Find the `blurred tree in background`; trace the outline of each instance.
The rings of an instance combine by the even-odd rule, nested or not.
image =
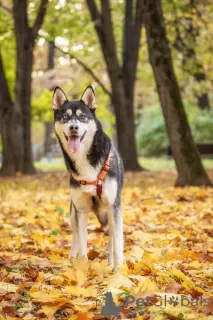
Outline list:
[[[160,0],[144,0],[144,20],[146,31],[150,62],[152,66],[158,92],[169,138],[178,173],[177,185],[183,186],[186,185],[210,185],[211,183],[203,167],[200,156],[194,141],[192,135],[188,121],[176,76],[174,70],[169,44],[167,38],[163,14]]]
[[[208,46],[208,50],[212,50],[209,45],[205,40],[206,35],[204,31],[208,24],[206,17],[208,17],[208,10],[212,10],[211,9],[207,1],[201,2],[196,0],[184,1],[173,1],[167,2],[166,6],[168,14],[167,19],[168,28],[172,36],[171,39],[171,45],[173,49],[177,51],[183,72],[194,82],[193,92],[197,100],[197,105],[202,109],[210,109],[210,103],[208,93],[208,87],[206,83],[207,78],[204,66],[205,61],[203,62],[200,56],[200,43],[204,44]]]
[[[0,56],[1,64],[1,71],[0,75],[2,84],[1,91],[1,103],[4,107],[2,114],[1,127],[3,150],[3,159],[1,171],[3,175],[13,174],[18,171],[29,174],[34,172],[32,161],[31,148],[31,132],[30,128],[31,116],[31,77],[33,65],[33,52],[38,32],[42,24],[46,10],[48,0],[42,0],[39,6],[37,14],[32,24],[28,16],[28,7],[27,0],[14,0],[12,10],[9,10],[13,18],[14,35],[16,44],[16,65],[15,88],[14,101],[12,101],[9,91],[2,60]]]
[[[37,31],[38,36],[32,35],[32,29],[42,4],[39,0],[26,1],[18,0],[26,7],[21,11],[22,18],[19,27],[18,22],[20,11],[13,9],[19,1],[2,0],[0,7],[0,43],[1,47],[0,74],[1,87],[0,96],[0,129],[3,145],[3,168],[4,173],[33,172],[30,143],[30,120],[45,123],[46,133],[42,143],[46,145],[46,153],[52,137],[52,120],[51,105],[52,91],[56,85],[61,86],[66,92],[70,92],[70,99],[78,99],[86,86],[91,83],[95,88],[99,107],[97,111],[109,135],[117,133],[118,144],[126,170],[139,170],[134,136],[136,128],[138,152],[150,154],[164,152],[168,146],[168,139],[163,118],[160,112],[159,99],[149,55],[145,30],[142,26],[144,22],[142,5],[147,1],[103,0],[98,1],[86,0],[49,0],[44,21]],[[206,143],[211,141],[211,122],[207,113],[211,114],[213,77],[212,56],[213,5],[210,0],[203,2],[196,0],[161,0],[174,70],[176,75],[182,99],[185,105],[192,131],[190,142],[194,149],[192,159],[188,162],[189,170],[205,176],[198,153],[193,141]],[[13,134],[9,130],[14,112],[19,114],[13,125]],[[182,129],[182,144],[188,149],[187,136]],[[196,179],[193,175],[183,183],[198,184]],[[177,160],[184,152],[182,146],[173,157]],[[173,118],[169,118],[167,126],[174,127]],[[165,88],[167,94],[171,93],[169,84]],[[17,31],[23,28],[20,41]],[[174,150],[174,141],[170,137],[171,146]],[[192,163],[197,165],[202,170],[196,170]],[[183,166],[177,166],[180,175]],[[16,150],[23,155],[16,157]],[[202,114],[198,108],[207,110]],[[162,108],[166,106],[160,98]],[[151,2],[154,10],[156,3]],[[208,183],[208,178],[201,183]],[[14,142],[10,135],[14,135]],[[155,33],[152,27],[150,32]]]

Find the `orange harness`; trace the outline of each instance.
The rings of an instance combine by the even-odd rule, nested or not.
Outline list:
[[[102,192],[102,188],[103,182],[109,170],[109,166],[110,162],[109,157],[108,157],[105,163],[104,167],[100,173],[97,178],[97,180],[91,181],[82,180],[78,180],[72,175],[73,178],[78,182],[83,185],[96,185],[96,189],[98,197],[101,199]]]

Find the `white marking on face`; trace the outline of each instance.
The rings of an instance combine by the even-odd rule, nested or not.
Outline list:
[[[76,113],[77,116],[79,116],[83,113],[82,112],[81,110],[77,110]]]
[[[95,121],[91,120],[87,123],[83,123],[77,120],[76,123],[79,127],[78,132],[81,137],[84,133],[86,131],[84,138],[81,143],[79,149],[75,154],[69,151],[67,139],[65,138],[64,134],[69,137],[70,133],[69,127],[72,121],[63,124],[59,121],[55,121],[55,128],[56,132],[59,137],[64,149],[69,156],[75,163],[76,168],[80,175],[76,178],[82,180],[87,180],[91,181],[96,180],[98,175],[100,172],[102,166],[100,164],[96,167],[91,166],[88,160],[87,155],[91,146],[93,142],[94,136],[97,129]],[[82,189],[86,192],[91,192],[93,189],[95,192],[96,186],[81,185]]]
[[[73,110],[69,109],[65,112],[70,116],[72,116],[72,111]]]

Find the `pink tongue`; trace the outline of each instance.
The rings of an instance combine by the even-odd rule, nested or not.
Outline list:
[[[68,143],[68,147],[70,151],[74,153],[77,152],[80,147],[80,137],[74,136],[70,137],[69,136]]]

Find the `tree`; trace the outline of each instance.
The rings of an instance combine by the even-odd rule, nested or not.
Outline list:
[[[163,15],[160,0],[143,0],[144,8],[144,22],[146,30],[150,62],[154,73],[158,92],[170,142],[176,165],[178,173],[178,177],[176,185],[180,186],[191,185],[212,185],[203,167],[200,156],[193,139],[184,108],[177,80],[175,75],[169,46],[167,38]]]
[[[133,171],[141,169],[137,161],[137,156],[134,131],[135,133],[134,118],[134,90],[138,57],[140,42],[143,10],[142,1],[138,0],[136,1],[136,5],[134,8],[134,1],[130,0],[125,0],[125,14],[123,32],[123,43],[122,62],[120,63],[117,51],[116,50],[116,43],[113,31],[113,26],[110,8],[110,0],[100,0],[100,8],[99,10],[94,0],[87,0],[87,4],[91,15],[105,62],[111,86],[111,100],[114,110],[116,118],[116,125],[118,141],[118,147],[123,159],[125,170],[131,170]]]
[[[54,126],[53,121],[46,121],[44,122],[45,128],[45,135],[44,148],[44,152],[46,156],[51,150],[51,144],[52,144],[54,140],[51,136],[54,130]],[[49,42],[48,40],[48,61],[47,70],[53,69],[54,67],[55,46],[55,42],[54,40],[50,40]]]
[[[48,0],[42,0],[40,4],[36,18],[32,26],[30,26],[27,13],[28,9],[27,0],[14,0],[12,13],[14,22],[16,45],[16,73],[15,94],[14,101],[10,107],[4,112],[2,121],[3,125],[2,135],[3,145],[3,162],[1,170],[1,173],[5,175],[10,174],[14,174],[18,171],[24,173],[30,174],[34,172],[32,161],[31,146],[31,129],[30,125],[31,119],[31,77],[33,62],[33,52],[35,45],[35,41],[38,35],[38,32],[43,22],[46,10]],[[4,102],[4,98],[2,95],[3,101],[1,108],[9,107]],[[6,79],[4,73],[1,80]],[[5,87],[5,94],[6,92],[6,86]]]
[[[182,59],[182,64],[183,70],[193,77],[197,83],[201,83],[206,81],[206,76],[204,68],[202,62],[198,59],[196,51],[197,40],[198,40],[200,33],[200,27],[197,21],[200,21],[200,13],[198,9],[198,5],[195,0],[190,0],[186,3],[179,4],[174,0],[171,3],[174,14],[172,21],[175,31],[175,35],[173,43],[174,48],[181,53]],[[210,105],[209,98],[207,92],[200,92],[196,94],[197,101],[197,105],[202,109],[209,109]]]
[[[0,94],[0,125],[2,137],[3,153],[3,162],[2,166],[3,168],[7,167],[7,169],[9,172],[13,169],[11,167],[10,169],[10,165],[13,161],[12,160],[14,156],[13,153],[13,149],[10,150],[10,141],[7,134],[8,128],[10,124],[13,105],[5,75],[2,58],[1,51],[0,53],[0,89],[1,87]],[[11,130],[11,135],[15,135],[15,131]]]

